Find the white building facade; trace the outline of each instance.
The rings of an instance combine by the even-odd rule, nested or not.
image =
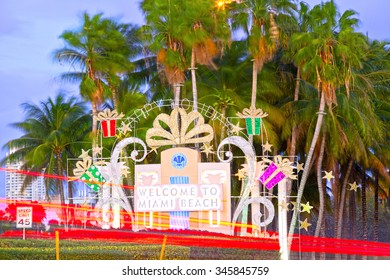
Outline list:
[[[7,166],[8,171],[5,175],[5,191],[6,199],[9,201],[25,200],[32,201],[36,201],[40,202],[45,200],[45,192],[46,194],[44,178],[43,176],[35,177],[33,179],[22,192],[23,183],[27,175],[17,171],[21,171],[22,162],[14,162],[12,163],[7,163],[6,168]],[[14,172],[11,170],[15,170]]]

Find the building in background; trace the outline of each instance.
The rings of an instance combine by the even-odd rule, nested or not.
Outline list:
[[[39,202],[45,200],[46,194],[44,178],[43,176],[35,177],[27,186],[22,193],[22,188],[26,175],[21,173],[16,172],[12,172],[11,170],[21,170],[22,162],[10,162],[5,166],[9,171],[5,175],[5,192],[6,200],[11,201],[24,200],[35,201]]]

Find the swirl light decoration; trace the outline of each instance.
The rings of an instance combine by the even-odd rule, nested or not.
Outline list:
[[[234,227],[237,222],[239,216],[244,208],[245,207],[252,203],[258,203],[262,204],[266,207],[268,211],[268,215],[267,219],[263,222],[259,221],[263,214],[261,213],[256,213],[256,217],[255,221],[256,225],[261,226],[267,225],[273,221],[274,215],[274,208],[271,202],[267,198],[263,197],[253,198],[249,198],[250,191],[254,183],[256,170],[256,156],[255,151],[252,145],[246,140],[240,136],[231,136],[223,140],[218,147],[217,152],[218,157],[220,161],[225,162],[230,162],[233,158],[232,152],[225,152],[226,159],[220,158],[220,151],[223,145],[231,144],[239,147],[243,151],[247,161],[248,167],[247,171],[248,179],[245,183],[243,192],[236,209],[234,212],[232,222],[233,225],[232,230],[232,234],[234,234]]]
[[[147,155],[147,148],[145,144],[141,139],[134,137],[130,137],[122,140],[116,145],[111,155],[110,162],[101,168],[103,176],[104,176],[107,182],[103,186],[103,191],[100,193],[98,201],[95,208],[102,209],[103,228],[109,228],[109,220],[108,213],[111,206],[113,214],[112,228],[120,228],[120,207],[124,208],[132,218],[134,220],[132,208],[121,185],[121,176],[124,165],[124,162],[118,162],[121,151],[127,146],[131,144],[140,144],[143,148],[143,156],[137,159],[138,153],[137,149],[131,152],[131,159],[137,162],[143,161]]]

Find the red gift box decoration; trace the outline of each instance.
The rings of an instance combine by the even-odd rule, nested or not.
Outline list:
[[[103,137],[115,137],[116,133],[116,119],[113,119],[109,120],[102,120],[101,122],[103,134]]]

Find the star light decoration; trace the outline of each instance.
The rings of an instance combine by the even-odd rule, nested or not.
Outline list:
[[[298,174],[299,172],[304,170],[304,163],[301,163],[297,162],[297,165],[296,167]]]
[[[309,223],[308,224],[307,218],[303,221],[299,221],[300,223],[300,227],[298,228],[302,229],[306,229],[304,230],[308,231],[308,227],[312,225]]]
[[[262,145],[263,151],[264,152],[271,152],[271,149],[272,145],[267,141],[266,143]]]
[[[238,135],[242,129],[243,131],[244,129],[245,128],[241,128],[239,125],[239,122],[238,121],[236,125],[231,124],[230,126],[231,126],[230,132],[233,134]]]
[[[234,175],[238,177],[238,180],[242,180],[242,179],[246,178],[246,172],[244,168],[240,169],[239,169],[237,173]]]
[[[88,155],[89,151],[90,150],[84,151],[86,150],[82,149],[82,152],[80,156],[78,157],[84,160],[85,159],[91,158],[92,157]]]
[[[204,143],[202,147],[201,148],[202,153],[205,153],[208,158],[209,154],[214,154],[213,147],[214,146],[207,143]]]
[[[355,182],[351,184],[352,183],[349,183],[350,187],[350,191],[355,191],[356,193],[358,186],[356,183],[356,180]]]
[[[122,122],[122,126],[118,129],[123,135],[126,135],[127,132],[131,132],[133,130],[130,127],[130,125],[125,123],[126,122]]]
[[[289,208],[288,207],[290,203],[288,203],[284,200],[282,200],[282,201],[279,205],[280,208],[281,206],[281,209],[288,211],[289,211]]]
[[[92,148],[94,154],[96,154],[97,156],[97,154],[101,155],[102,153],[103,148],[96,145]]]
[[[323,178],[328,180],[329,181],[334,178],[335,178],[333,175],[333,171],[327,172],[328,171],[323,171],[325,172],[325,176],[324,174]]]
[[[301,211],[301,212],[305,212],[310,213],[310,211],[313,207],[312,205],[311,207],[308,201],[306,204],[301,203],[302,210]]]

